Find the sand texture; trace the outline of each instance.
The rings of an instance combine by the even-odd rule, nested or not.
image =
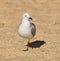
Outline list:
[[[60,61],[60,0],[0,0],[0,61]],[[34,24],[35,22],[36,28],[37,28],[35,37],[32,39],[31,39],[29,47],[29,50],[28,51],[24,51],[22,50],[26,49],[27,39],[21,37],[18,33],[18,27],[21,22],[22,17],[23,13],[26,13],[24,12],[28,12],[31,16],[33,19]]]

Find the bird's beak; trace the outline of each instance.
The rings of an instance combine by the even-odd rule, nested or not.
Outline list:
[[[32,18],[30,17],[28,18],[32,20]]]

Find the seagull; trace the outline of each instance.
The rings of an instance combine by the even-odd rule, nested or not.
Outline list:
[[[20,36],[24,37],[22,38],[27,38],[28,40],[27,46],[29,43],[31,38],[32,39],[35,35],[36,33],[36,27],[34,23],[32,23],[32,18],[28,13],[24,13],[22,17],[22,20],[20,25],[19,26],[18,32]],[[26,51],[27,49],[28,51],[28,46],[27,47]]]

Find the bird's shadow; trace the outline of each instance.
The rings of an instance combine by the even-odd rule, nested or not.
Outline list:
[[[47,42],[43,41],[37,40],[36,41],[28,43],[27,46],[31,48],[38,48],[45,44]]]

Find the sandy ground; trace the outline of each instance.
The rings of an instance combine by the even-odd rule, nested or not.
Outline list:
[[[27,0],[29,1],[25,0],[0,0],[0,61],[60,61],[60,0]],[[37,29],[36,35],[33,39],[32,38],[30,42],[33,46],[30,46],[28,51],[24,51],[22,50],[26,49],[27,39],[25,39],[19,36],[18,32],[16,31],[18,31],[18,27],[21,21],[22,15],[23,13],[27,12],[32,16],[32,17]],[[43,41],[46,43],[42,44],[41,44],[41,41]],[[36,41],[40,41],[40,42],[37,43]],[[36,45],[33,43],[36,42]],[[33,47],[33,49],[31,48]],[[38,45],[40,46],[37,46]]]

